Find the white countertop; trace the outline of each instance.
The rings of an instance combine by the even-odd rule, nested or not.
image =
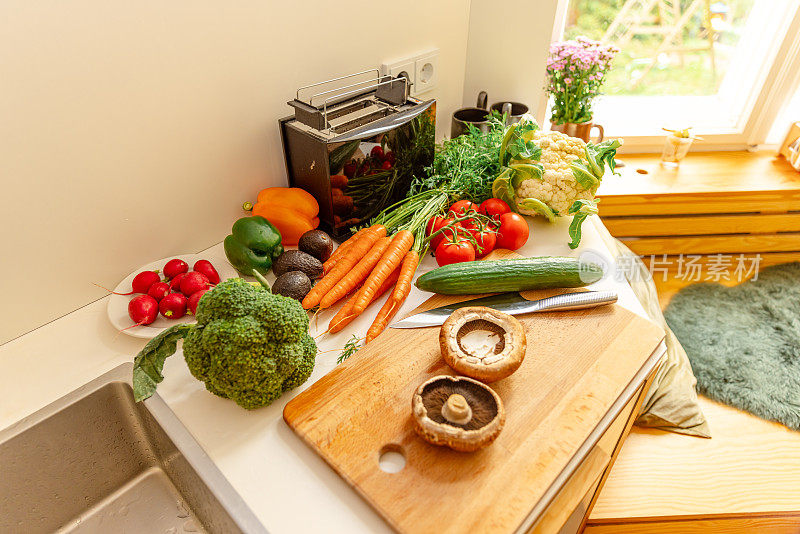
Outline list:
[[[232,402],[209,394],[202,384],[191,376],[180,352],[167,360],[164,370],[165,379],[157,390],[270,532],[392,532],[379,516],[330,468],[294,435],[282,419],[283,408],[289,400],[335,367],[339,351],[353,333],[365,334],[379,306],[374,306],[340,333],[318,339],[319,352],[314,373],[304,385],[284,395],[270,406],[253,411],[245,411]],[[106,315],[107,299],[102,299],[0,347],[0,428],[5,428],[118,365],[132,359],[146,341],[115,332]],[[527,256],[546,255],[578,256],[582,253],[598,254],[607,259],[611,256],[593,225],[602,223],[595,217],[584,225],[582,246],[574,251],[567,247],[569,219],[563,218],[553,225],[538,220],[532,224],[531,238],[519,253]],[[644,312],[629,286],[608,275],[591,288],[616,290],[619,294],[619,304],[643,316]],[[414,288],[398,317],[399,318],[430,296]],[[311,336],[325,329],[335,310],[320,314],[317,327],[312,321]],[[202,253],[213,263],[226,261],[220,244]],[[435,260],[429,256],[420,264],[418,275],[435,267]]]

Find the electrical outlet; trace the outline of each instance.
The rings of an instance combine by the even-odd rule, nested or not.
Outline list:
[[[439,50],[437,49],[425,53],[415,57],[414,94],[418,94],[426,92],[436,87],[438,80],[438,68]]]
[[[415,79],[415,58],[412,57],[381,64],[381,75],[389,75],[395,78],[403,72],[407,73],[409,81],[411,84],[411,91],[413,94]]]

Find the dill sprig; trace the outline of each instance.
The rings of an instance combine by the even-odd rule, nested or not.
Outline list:
[[[354,334],[343,347],[342,351],[337,359],[337,364],[340,364],[346,360],[356,352],[363,346],[362,342],[364,338],[361,338]]]

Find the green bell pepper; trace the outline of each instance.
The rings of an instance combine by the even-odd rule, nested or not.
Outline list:
[[[224,248],[227,258],[236,270],[244,275],[253,276],[253,270],[265,275],[272,266],[274,260],[284,252],[281,242],[281,234],[274,225],[261,216],[252,216],[238,219],[233,225],[231,234],[224,239]]]

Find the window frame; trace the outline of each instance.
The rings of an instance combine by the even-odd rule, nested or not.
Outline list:
[[[800,86],[800,4],[786,6],[789,15],[783,27],[784,37],[772,45],[769,56],[775,57],[771,65],[765,65],[759,72],[759,80],[745,97],[740,121],[733,125],[696,127],[694,133],[704,138],[693,143],[691,151],[740,150],[754,150],[765,143],[771,127],[781,109],[785,107]],[[625,143],[619,152],[628,153],[661,152],[664,136],[657,125],[651,128],[637,128],[604,124],[607,136],[625,138]],[[557,0],[558,4],[551,41],[562,40],[566,24],[569,0]],[[540,124],[549,125],[550,100],[544,93],[540,102],[538,118]],[[697,99],[714,97],[677,97],[662,97],[669,100],[684,98]],[[648,98],[652,99],[660,97],[613,97],[616,98]]]

